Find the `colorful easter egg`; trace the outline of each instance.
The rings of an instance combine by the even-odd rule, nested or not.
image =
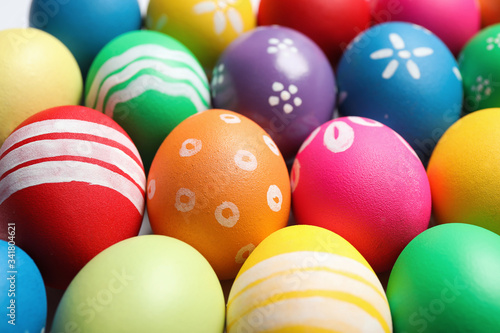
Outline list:
[[[500,23],[483,30],[471,39],[464,48],[459,57],[459,65],[463,78],[464,92],[465,96],[464,107],[466,111],[470,112],[487,108],[500,107],[500,89],[498,89],[498,82],[500,79],[500,69],[498,66],[498,58],[500,55]]]
[[[8,242],[0,239],[0,251],[2,258],[0,261],[0,304],[3,314],[0,324],[0,332],[16,332],[43,333],[45,329],[47,313],[47,300],[44,283],[37,267],[31,258],[20,248],[16,246],[17,237],[16,228],[16,224],[11,224],[4,227],[8,229]]]
[[[214,107],[232,110],[242,114],[253,120],[266,130],[277,145],[286,160],[293,158],[301,144],[314,129],[332,118],[335,105],[336,86],[332,68],[324,54],[315,43],[301,33],[288,28],[274,26],[272,27],[260,27],[242,36],[232,43],[221,56],[214,71],[212,83],[212,92]]]
[[[500,2],[496,0],[479,0],[479,2],[481,13],[481,26],[484,27],[498,23],[500,23]]]
[[[63,105],[79,104],[82,93],[82,78],[77,63],[69,50],[59,41],[54,37],[42,31],[30,28],[28,29],[12,29],[0,31],[0,147],[11,132],[24,120],[35,113],[48,108]]]
[[[456,61],[445,45],[434,35],[422,27],[406,23],[387,23],[373,27],[357,37],[344,54],[338,68],[337,78],[339,87],[339,110],[342,115],[367,117],[379,121],[397,131],[412,147],[426,165],[437,142],[447,128],[459,119],[462,106],[463,92],[461,75]]]
[[[153,162],[148,176],[147,199],[148,214],[154,233],[175,237],[190,244],[207,258],[221,280],[234,278],[248,255],[263,239],[276,230],[286,226],[290,210],[290,189],[288,173],[283,158],[276,145],[263,129],[247,118],[234,112],[223,110],[209,110],[186,119],[172,131],[161,146]]]
[[[411,0],[371,0],[372,14],[373,20],[377,23],[392,21],[399,21],[417,24],[428,29],[438,36],[449,48],[453,54],[457,55],[469,39],[480,30],[480,10],[478,0],[421,0],[417,1]]]
[[[199,60],[207,73],[211,72],[219,56],[228,45],[241,34],[255,28],[255,18],[250,0],[186,0],[182,1],[150,0],[145,24],[147,29],[163,32],[177,39],[189,48]]]
[[[54,320],[52,332],[197,332],[223,332],[225,314],[224,298],[221,286],[213,270],[205,258],[193,248],[185,243],[170,237],[154,235],[146,235],[125,240],[106,249],[89,262],[76,276],[66,291],[59,305]]]
[[[231,289],[227,306],[227,332],[355,332],[359,331],[372,332],[392,332],[391,316],[388,303],[382,285],[369,265],[356,249],[343,238],[325,229],[312,226],[291,226],[275,232],[264,240],[249,257],[241,269]]]
[[[31,6],[29,17],[31,26],[45,31],[56,37],[68,47],[75,57],[84,76],[85,76],[94,58],[101,49],[105,45],[114,38],[128,31],[141,29],[141,15],[138,0],[98,0],[82,1],[60,0],[33,0]]]
[[[390,276],[387,291],[395,332],[496,332],[500,326],[500,289],[497,284],[500,273],[500,236],[477,226],[455,223],[431,228],[418,236],[408,244],[396,262]]]
[[[427,171],[431,188],[434,214],[438,223],[451,223],[455,222],[475,224],[500,234],[500,194],[498,190],[500,186],[500,119],[500,108],[477,111],[462,118],[447,131],[439,142],[432,156]]]
[[[7,239],[7,225],[15,222],[17,243],[35,260],[48,286],[64,289],[80,269],[94,256],[111,245],[124,239],[137,235],[142,221],[145,201],[145,173],[137,150],[128,136],[112,119],[97,111],[79,106],[68,106],[49,109],[38,113],[24,121],[6,140],[0,151],[0,239]]]
[[[312,0],[307,1],[297,0],[262,0],[260,4],[258,15],[258,25],[271,25],[275,24],[290,27],[303,33],[309,37],[318,44],[332,62],[337,63],[349,42],[359,33],[369,27],[370,23],[370,12],[369,3],[365,0],[338,0],[334,1]]]
[[[431,201],[429,184],[424,167],[410,146],[394,131],[381,123],[361,117],[343,117],[331,121],[316,129],[303,144],[294,162],[291,177],[294,215],[298,223],[320,226],[339,234],[352,244],[367,260],[377,273],[389,270],[404,247],[412,239],[427,228],[430,219]]]
[[[169,132],[183,120],[193,114],[204,111],[210,107],[210,95],[207,77],[198,61],[186,47],[176,40],[166,35],[156,32],[143,30],[124,34],[106,45],[93,62],[86,81],[85,104],[110,116],[127,131],[139,150],[147,171],[157,150]]]

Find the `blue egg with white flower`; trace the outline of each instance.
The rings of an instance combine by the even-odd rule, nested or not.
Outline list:
[[[424,164],[427,163],[436,144],[444,132],[459,119],[462,107],[463,97],[462,79],[456,60],[445,44],[427,29],[414,24],[398,22],[392,22],[374,26],[357,36],[348,46],[338,66],[337,75],[339,91],[339,113],[345,116],[360,116],[373,119],[383,123],[398,132],[414,149]]]
[[[9,242],[0,239],[0,307],[2,311],[0,323],[0,332],[39,333],[45,332],[45,328],[47,316],[47,301],[45,287],[40,272],[32,259],[20,248],[15,245],[15,225],[8,224],[7,233],[0,233],[0,237],[9,239]]]

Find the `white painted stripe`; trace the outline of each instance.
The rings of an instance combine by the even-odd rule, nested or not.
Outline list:
[[[350,258],[335,254],[323,252],[307,251],[297,251],[274,256],[258,263],[243,273],[238,277],[239,283],[234,285],[229,296],[229,301],[243,289],[247,285],[270,275],[296,268],[300,268],[323,267],[332,269],[347,273],[355,274],[368,281],[383,294],[385,293],[375,273],[362,264],[355,260]]]
[[[164,62],[153,59],[146,59],[142,60],[139,60],[130,64],[122,71],[106,78],[99,91],[97,105],[93,99],[91,105],[86,105],[102,112],[105,98],[111,88],[117,85],[127,81],[143,69],[151,69],[168,77],[180,80],[189,81],[198,91],[202,96],[206,104],[209,105],[210,97],[207,80],[203,81],[194,73],[189,68],[168,66]]]
[[[95,76],[86,98],[85,104],[90,105],[90,101],[95,101],[99,87],[106,76],[141,57],[154,57],[154,58],[180,62],[185,64],[190,67],[201,77],[205,77],[205,73],[196,59],[186,52],[174,50],[155,44],[143,44],[131,48],[120,55],[108,59],[99,69]]]
[[[114,141],[126,147],[141,161],[139,152],[131,140],[126,136],[120,132],[108,126],[92,122],[74,119],[51,119],[37,122],[25,126],[12,133],[3,144],[0,150],[0,155],[18,142],[37,136],[46,134],[63,133],[74,133],[91,135],[96,136]]]
[[[366,301],[376,308],[389,327],[391,321],[391,317],[388,303],[386,298],[382,296],[369,286],[359,281],[341,274],[325,271],[295,271],[297,272],[272,277],[248,289],[233,300],[227,306],[234,308],[233,313],[234,317],[239,317],[246,311],[253,306],[256,300],[262,301],[263,297],[279,297],[276,292],[283,293],[299,291],[304,291],[319,290],[345,292]],[[235,280],[235,285],[239,284],[239,280]]]
[[[125,88],[112,94],[109,98],[105,108],[105,114],[111,117],[113,116],[113,112],[117,104],[120,103],[126,102],[141,95],[145,92],[150,90],[154,90],[166,95],[175,96],[183,96],[190,99],[198,113],[207,110],[208,106],[201,99],[194,88],[188,84],[179,82],[177,83],[168,83],[157,77],[152,75],[142,75],[133,81]]]
[[[256,332],[271,331],[281,329],[292,326],[302,325],[336,331],[339,330],[338,323],[342,323],[349,328],[349,332],[365,332],[369,333],[384,332],[384,329],[376,319],[357,306],[350,303],[325,297],[310,297],[308,298],[298,298],[282,300],[254,310],[250,312],[243,317],[239,318],[234,315],[232,308],[228,308],[228,312],[227,319],[230,326],[227,333],[238,332]],[[231,325],[236,320],[235,324]]]
[[[146,178],[145,174],[141,166],[132,158],[120,149],[97,142],[73,139],[59,139],[57,140],[39,140],[27,143],[11,151],[3,157],[0,163],[0,176],[18,165],[34,160],[38,159],[55,157],[67,155],[72,156],[93,158],[110,164],[115,166],[128,175],[145,191]]]
[[[0,181],[0,205],[13,194],[21,190],[38,185],[54,183],[81,182],[89,183],[89,185],[96,185],[106,187],[116,191],[128,199],[136,208],[138,212],[142,215],[144,211],[144,204],[145,200],[144,196],[134,183],[121,175],[101,166],[94,164],[76,161],[49,161],[31,165],[17,170],[8,175]]]

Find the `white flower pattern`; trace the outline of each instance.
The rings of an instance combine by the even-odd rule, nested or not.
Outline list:
[[[269,44],[267,51],[268,54],[275,54],[279,52],[280,51],[288,51],[292,53],[297,53],[298,49],[294,46],[294,43],[292,39],[286,38],[282,40],[280,40],[277,38],[270,38],[268,42]]]
[[[416,48],[411,51],[405,49],[405,43],[401,36],[395,33],[389,33],[389,39],[393,47],[394,48],[384,48],[371,53],[370,58],[373,60],[377,60],[391,58],[397,58],[391,60],[386,67],[382,74],[383,79],[388,79],[392,78],[399,66],[399,62],[398,57],[401,61],[406,60],[406,68],[413,79],[418,80],[421,76],[420,70],[417,64],[412,60],[412,56],[419,58],[420,57],[426,57],[433,54],[434,50],[428,47],[420,47]]]
[[[478,76],[476,79],[476,84],[472,86],[471,87],[470,89],[474,95],[475,101],[479,102],[490,97],[493,91],[491,87],[491,81],[488,79],[483,78],[482,76]]]
[[[500,47],[500,33],[495,37],[490,37],[486,39],[487,47],[485,48],[489,51],[491,51],[496,47]]]
[[[217,35],[221,35],[226,29],[228,20],[230,24],[236,33],[241,34],[243,31],[243,21],[241,16],[237,9],[232,6],[238,1],[236,0],[219,0],[215,1],[205,1],[197,3],[193,8],[194,13],[198,15],[209,13],[213,13],[214,31]]]
[[[277,93],[279,93],[279,96],[270,96],[268,100],[269,105],[273,107],[279,105],[281,101],[286,102],[283,107],[283,111],[287,114],[291,113],[294,109],[294,106],[299,107],[302,103],[302,99],[299,97],[294,97],[292,102],[290,100],[294,94],[295,95],[298,91],[298,87],[292,84],[288,88],[286,91],[283,84],[279,82],[274,82],[272,86],[272,90]]]

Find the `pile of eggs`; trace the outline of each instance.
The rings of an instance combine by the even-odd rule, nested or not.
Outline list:
[[[337,1],[265,0],[150,0],[145,19],[136,0],[32,1],[29,17],[30,27],[0,31],[0,300],[0,332],[445,332],[500,332],[500,99],[498,59],[500,52],[500,6],[494,0],[341,0]]]

